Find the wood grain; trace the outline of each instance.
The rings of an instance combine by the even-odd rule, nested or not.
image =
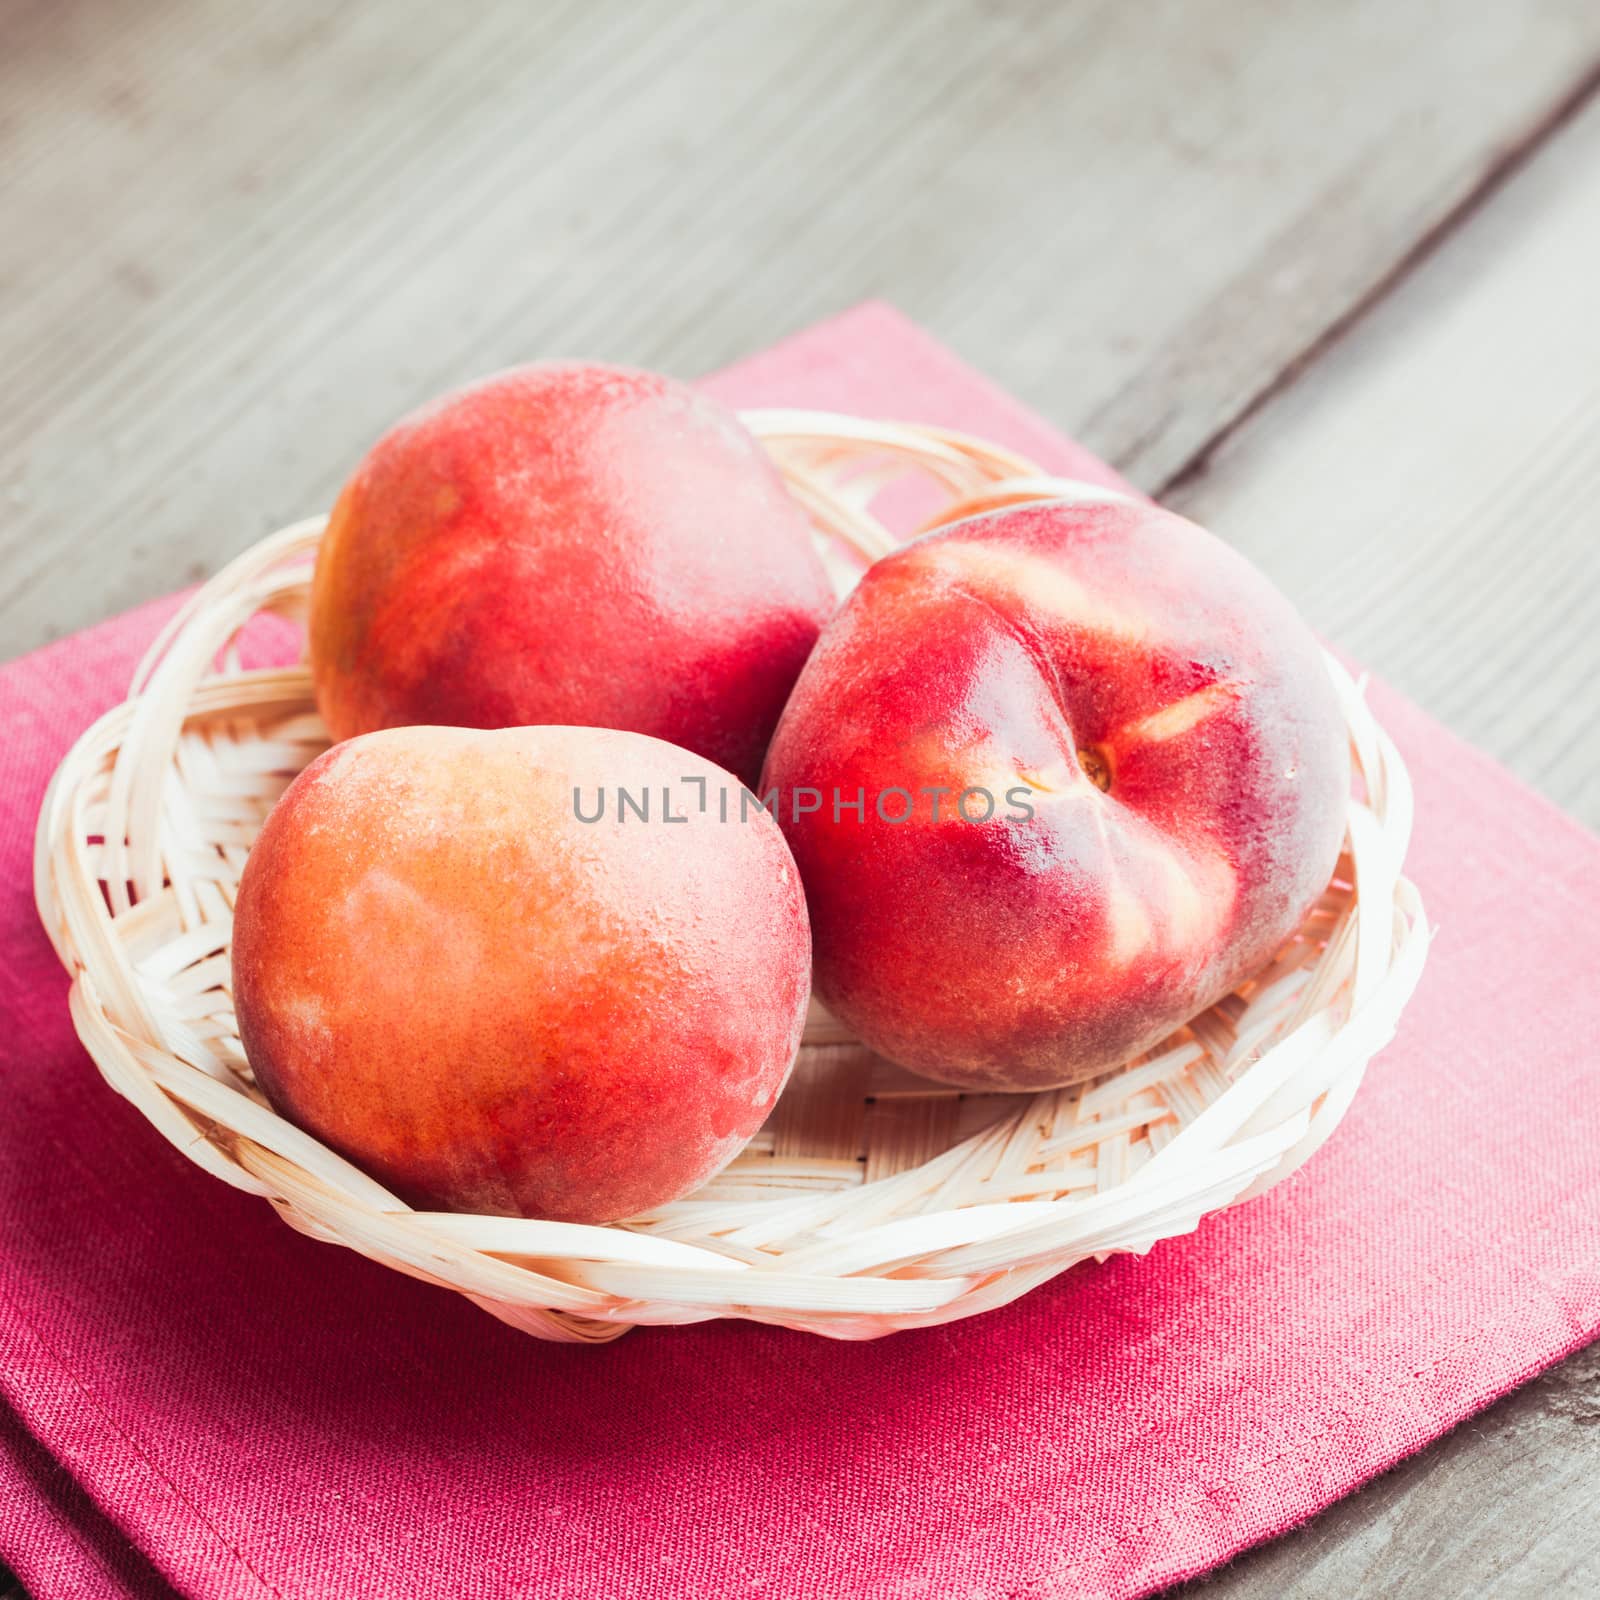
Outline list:
[[[1597,338],[1591,311],[1600,247],[1600,136],[1590,115],[1569,128],[1420,267],[1418,256],[1593,84],[1600,22],[1593,0],[1521,0],[1470,8],[1437,0],[1157,0],[1153,3],[787,0],[733,7],[697,0],[645,11],[614,0],[477,8],[290,0],[248,9],[217,0],[0,0],[0,366],[9,381],[0,423],[0,655],[9,655],[211,569],[268,528],[324,504],[364,444],[397,412],[444,384],[517,358],[571,351],[699,373],[861,297],[883,294],[1153,488],[1182,473],[1175,495],[1271,568],[1328,632],[1591,822],[1596,821]],[[1205,1585],[1219,1596],[1592,1594],[1600,1580],[1592,1469],[1600,1358],[1589,1351],[1286,1539],[1244,1559]]]
[[[1332,637],[1592,825],[1600,825],[1600,325],[1593,314],[1600,273],[1600,104],[1560,135],[1429,262],[1297,383],[1219,449],[1206,472],[1168,496],[1260,559]],[[1581,1597],[1600,1591],[1600,1347],[1594,1345],[1299,1530],[1191,1587],[1236,1600],[1310,1600],[1331,1595]]]
[[[1425,0],[1007,3],[996,0],[774,0],[740,7],[699,0],[642,13],[618,0],[448,9],[414,0],[333,8],[308,0],[245,8],[214,0],[7,2],[4,7],[0,362],[9,378],[0,427],[2,653],[9,654],[205,572],[267,529],[324,505],[367,441],[400,411],[442,386],[498,364],[549,352],[596,354],[695,374],[866,295],[887,294],[1009,385],[1153,486],[1240,413],[1585,83],[1600,45],[1600,10],[1587,0],[1531,0],[1470,10]]]
[[[1190,1600],[1327,1600],[1331,1596],[1383,1596],[1387,1600],[1431,1600],[1435,1597],[1492,1596],[1496,1600],[1590,1600],[1600,1585],[1600,1520],[1596,1514],[1595,1472],[1600,1403],[1600,1346],[1592,1346],[1532,1382],[1302,1528],[1177,1591]]]
[[[1337,349],[1214,453],[1206,467],[1168,492],[1169,500],[1212,526],[1267,567],[1327,635],[1593,826],[1600,826],[1600,326],[1594,295],[1600,279],[1600,104],[1587,111]]]

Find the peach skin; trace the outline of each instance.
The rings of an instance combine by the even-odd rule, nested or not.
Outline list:
[[[328,750],[296,778],[264,824],[240,882],[231,954],[240,1035],[258,1083],[276,1109],[417,1206],[597,1223],[637,1214],[693,1190],[733,1157],[766,1118],[795,1059],[809,993],[809,936],[802,889],[781,833],[765,813],[725,824],[695,796],[737,784],[714,765],[648,736],[568,726],[485,731],[419,726],[361,736]],[[620,785],[635,805],[614,803]]]
[[[336,740],[388,726],[423,723],[483,727],[540,724],[593,725],[645,733],[684,746],[753,782],[785,699],[835,601],[804,516],[770,462],[732,413],[685,385],[654,374],[590,364],[550,363],[514,369],[447,396],[402,421],[372,448],[335,504],[319,551],[311,602],[310,651],[319,708]]]
[[[825,631],[773,739],[764,778],[800,870],[811,912],[816,990],[833,1012],[877,1052],[941,1081],[980,1089],[1033,1090],[1077,1082],[1135,1057],[1248,977],[1293,933],[1328,883],[1342,844],[1351,782],[1344,722],[1317,643],[1284,597],[1247,561],[1193,523],[1149,505],[1048,501],[981,515],[920,538],[874,565]]]

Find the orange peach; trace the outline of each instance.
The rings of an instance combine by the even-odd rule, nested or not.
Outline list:
[[[399,724],[433,723],[480,727],[554,723],[611,727],[658,736],[703,755],[751,783],[785,699],[834,602],[803,512],[737,417],[688,386],[654,374],[590,364],[550,363],[511,370],[445,397],[404,420],[375,445],[338,498],[319,552],[311,605],[310,648],[319,707],[335,739]]]
[[[1150,505],[1059,501],[978,516],[916,541],[873,566],[828,628],[800,679],[770,749],[765,779],[805,885],[812,920],[816,987],[823,1001],[873,1048],[913,1070],[960,1086],[1021,1090],[1069,1084],[1132,1058],[1221,997],[1268,960],[1326,887],[1341,847],[1349,796],[1349,752],[1340,709],[1316,641],[1263,574],[1201,528]]]
[[[695,1189],[743,1147],[774,1105],[796,1053],[809,991],[809,934],[801,887],[779,830],[765,814],[725,823],[696,797],[738,787],[715,765],[647,736],[570,726],[481,731],[419,726],[359,736],[324,753],[293,782],[262,828],[238,888],[232,959],[239,1032],[258,1082],[274,1107],[415,1205],[598,1223],[639,1213]]]

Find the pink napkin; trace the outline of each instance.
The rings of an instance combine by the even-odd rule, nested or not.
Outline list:
[[[268,1209],[191,1168],[101,1082],[68,1028],[64,980],[33,918],[29,858],[34,815],[50,770],[75,733],[116,697],[162,612],[157,605],[36,653],[0,673],[0,839],[4,962],[0,970],[0,1551],[38,1595],[363,1596],[717,1597],[1130,1596],[1203,1569],[1309,1515],[1600,1332],[1600,1102],[1591,1065],[1600,1015],[1600,842],[1390,692],[1373,700],[1413,767],[1420,819],[1412,866],[1439,934],[1421,991],[1335,1138],[1293,1181],[1149,1255],[1081,1269],[983,1318],[853,1346],[741,1323],[637,1333],[600,1350],[542,1345],[513,1333],[459,1299],[292,1233]],[[1104,471],[887,308],[868,305],[715,379],[722,398],[920,418],[990,435],[1077,475]]]

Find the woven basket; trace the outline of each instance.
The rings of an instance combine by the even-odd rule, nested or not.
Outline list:
[[[965,1094],[915,1078],[873,1056],[816,1009],[790,1085],[754,1143],[697,1194],[622,1225],[603,1227],[410,1210],[374,1181],[272,1111],[254,1086],[239,1043],[230,990],[229,944],[235,888],[253,837],[289,779],[327,745],[306,666],[242,670],[233,641],[259,611],[303,618],[322,518],[288,528],[252,547],[188,600],[138,668],[128,699],[82,736],[54,776],[36,838],[36,895],[41,918],[73,980],[69,1005],[78,1033],[106,1079],[186,1156],[226,1182],[266,1197],[294,1227],[465,1295],[504,1321],[542,1338],[598,1343],[635,1326],[742,1317],[850,1339],[961,1318],[1006,1303],[1079,1261],[1148,1248],[1279,1182],[1308,1158],[1345,1114],[1371,1056],[1388,1041],[1423,966],[1428,936],[1417,891],[1400,875],[1411,823],[1410,782],[1398,756],[1343,669],[1329,662],[1348,721],[1357,775],[1345,851],[1326,895],[1268,969],[1140,1060],[1086,1085],[1028,1096]],[[1010,452],[942,430],[811,413],[762,412],[746,415],[845,570],[895,544],[871,506],[890,479],[917,474],[943,498],[935,522],[1037,498],[1116,498],[1107,490],[1051,478]]]

